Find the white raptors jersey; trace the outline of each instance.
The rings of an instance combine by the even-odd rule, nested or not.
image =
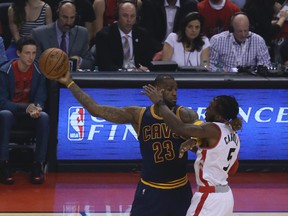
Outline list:
[[[233,130],[231,126],[223,123],[212,122],[218,126],[221,132],[220,138],[217,144],[212,148],[199,148],[197,152],[197,157],[194,166],[196,181],[199,186],[206,186],[227,185],[228,172],[236,160],[240,149],[240,142],[238,134]]]

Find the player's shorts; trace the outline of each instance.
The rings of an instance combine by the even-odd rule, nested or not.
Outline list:
[[[231,189],[227,186],[228,187],[228,191],[209,193],[195,192],[193,196],[191,205],[188,210],[187,212],[187,216],[195,216],[193,215],[202,216],[232,216],[233,214],[234,201],[233,196]]]
[[[148,186],[139,181],[135,194],[130,215],[133,216],[166,216],[170,215],[181,216],[185,216],[189,207],[191,203],[192,195],[192,191],[189,180],[186,185],[175,189],[159,189]]]

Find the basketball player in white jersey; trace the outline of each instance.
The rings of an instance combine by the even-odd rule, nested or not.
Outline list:
[[[236,172],[238,167],[238,154],[240,147],[240,140],[236,131],[242,128],[242,120],[237,117],[239,110],[239,106],[236,100],[233,96],[229,96],[223,95],[215,97],[210,103],[206,111],[205,118],[206,122],[199,126],[190,124],[185,124],[170,111],[163,101],[162,91],[150,85],[143,87],[145,91],[144,93],[149,97],[151,101],[157,105],[166,123],[171,129],[175,133],[182,136],[199,138],[203,141],[198,148],[197,153],[197,158],[194,165],[196,180],[198,187],[193,196],[191,204],[187,212],[187,216],[229,216],[233,214],[234,198],[227,181],[228,175]]]

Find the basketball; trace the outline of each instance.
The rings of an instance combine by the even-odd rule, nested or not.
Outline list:
[[[67,54],[63,51],[61,49],[55,48],[50,48],[46,50],[40,55],[39,64],[39,66],[42,73],[49,79],[54,80],[64,76],[69,69],[70,68],[69,64],[69,60]]]

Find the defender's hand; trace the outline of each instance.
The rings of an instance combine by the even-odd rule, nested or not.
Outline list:
[[[144,91],[142,93],[148,96],[151,101],[155,104],[160,101],[163,101],[163,89],[159,90],[157,88],[150,84],[143,86]]]
[[[197,146],[197,139],[193,138],[189,138],[191,139],[188,139],[184,142],[181,144],[179,152],[179,158],[182,158],[186,151],[187,152],[188,150],[192,150],[195,147]]]

